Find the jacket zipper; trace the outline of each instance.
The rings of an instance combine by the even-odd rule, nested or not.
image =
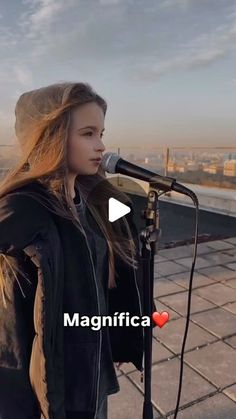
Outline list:
[[[101,314],[100,307],[100,305],[98,295],[98,290],[96,281],[95,276],[94,264],[93,261],[90,248],[88,243],[86,234],[81,224],[81,226],[82,230],[85,237],[88,250],[89,250],[90,258],[93,270],[93,275],[96,288],[97,298],[98,307],[99,311],[99,315]],[[99,388],[100,370],[101,351],[101,329],[100,330],[100,341],[99,352],[98,371],[97,388],[96,407],[95,412],[94,419],[96,419],[98,408],[98,400]]]

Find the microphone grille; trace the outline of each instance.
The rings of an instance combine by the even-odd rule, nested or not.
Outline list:
[[[104,171],[108,172],[109,173],[116,173],[116,165],[120,157],[118,154],[110,152],[107,152],[102,158],[101,165]]]

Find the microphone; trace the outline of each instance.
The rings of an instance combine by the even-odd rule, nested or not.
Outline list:
[[[190,196],[193,200],[196,196],[193,191],[178,183],[177,183],[175,178],[160,175],[156,173],[146,169],[138,166],[121,158],[118,154],[110,152],[106,152],[102,157],[101,166],[103,170],[109,173],[113,174],[118,173],[132,177],[151,183],[155,183],[155,186],[164,191],[168,191],[173,190],[180,193]]]

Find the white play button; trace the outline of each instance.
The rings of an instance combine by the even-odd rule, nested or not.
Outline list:
[[[110,222],[116,221],[118,219],[125,215],[131,211],[131,208],[128,206],[119,201],[114,198],[109,198],[108,207],[108,217]]]

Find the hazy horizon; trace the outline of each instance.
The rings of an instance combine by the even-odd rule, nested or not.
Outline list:
[[[0,51],[1,55],[0,82],[1,99],[0,108],[0,144],[12,143],[14,136],[14,109],[17,99],[23,92],[61,81],[86,81],[107,100],[108,104],[105,126],[104,142],[106,146],[140,146],[151,145],[175,147],[182,146],[234,146],[236,142],[235,108],[236,104],[236,4],[234,0],[217,1],[203,0],[89,0],[85,2],[73,0],[2,0],[0,7]]]

